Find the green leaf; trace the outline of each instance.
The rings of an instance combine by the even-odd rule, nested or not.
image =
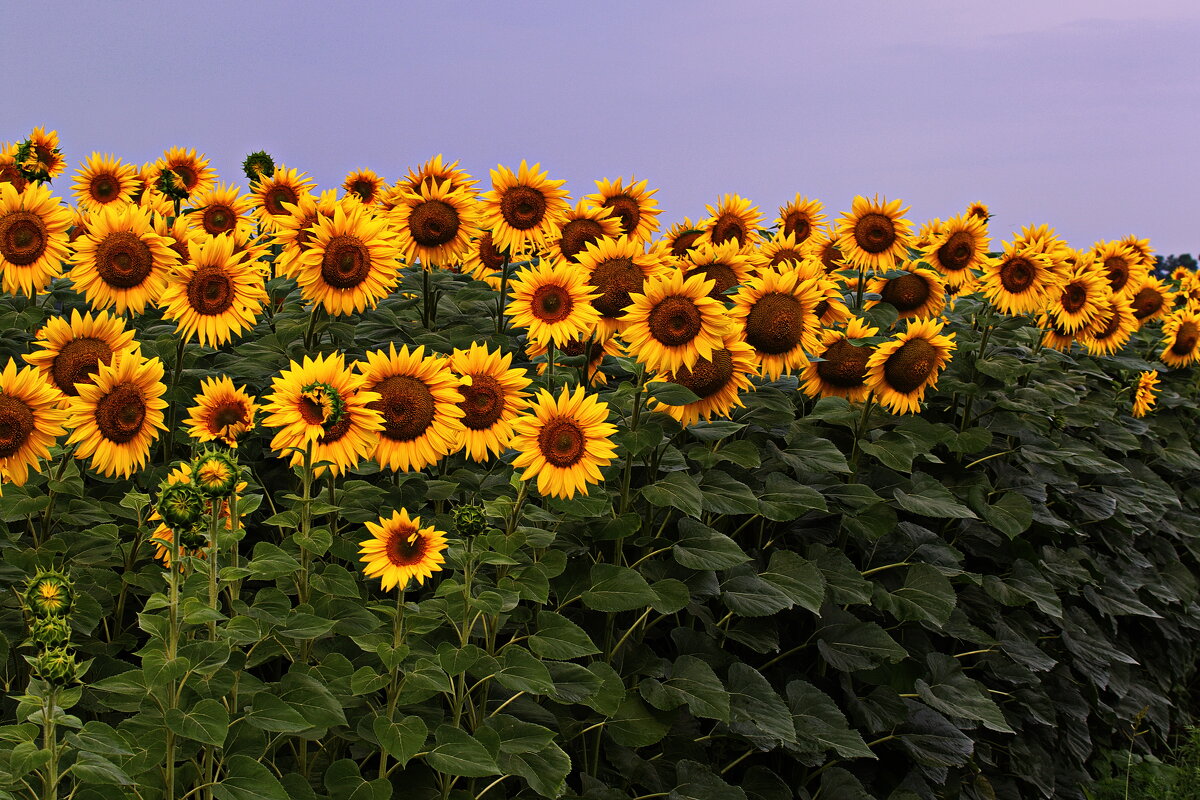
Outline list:
[[[673,507],[692,517],[700,517],[703,510],[703,495],[695,477],[683,472],[672,472],[667,477],[641,489],[642,495],[647,502],[659,507]]]
[[[808,555],[819,567],[825,579],[830,600],[835,603],[844,605],[870,602],[874,585],[862,577],[859,571],[847,557],[840,551],[820,545],[813,545],[809,548]]]
[[[275,695],[259,691],[254,696],[252,706],[245,719],[248,724],[261,730],[276,732],[292,733],[302,731],[312,727],[301,713]]]
[[[587,665],[587,669],[601,680],[600,688],[593,694],[582,700],[584,704],[605,716],[612,716],[616,714],[626,695],[624,683],[619,673],[605,661],[594,661]]]
[[[127,773],[111,761],[95,752],[87,751],[82,751],[78,755],[71,769],[78,781],[89,784],[110,785],[133,785],[134,782]]]
[[[706,422],[700,421],[687,428],[688,432],[699,441],[718,441],[734,434],[746,427],[745,423],[738,423],[728,420],[716,419]]]
[[[650,587],[656,598],[651,607],[660,614],[673,614],[680,611],[686,607],[690,601],[690,592],[686,583],[674,578],[664,578],[653,583]]]
[[[1028,529],[1032,522],[1033,512],[1032,506],[1027,498],[1018,492],[1007,492],[993,505],[985,506],[982,513],[985,520],[999,531],[1011,539],[1016,537]]]
[[[711,570],[726,569],[749,561],[750,557],[730,538],[694,520],[684,518],[680,520],[677,526],[677,532],[683,537],[673,546],[673,553],[676,561],[683,566],[697,570]]]
[[[990,697],[986,688],[980,683],[966,676],[956,658],[932,652],[925,658],[931,669],[930,681],[920,678],[915,681],[916,692],[929,706],[947,715],[980,721],[989,729],[1004,733],[1014,733],[1008,724],[1002,711]]]
[[[730,722],[730,698],[719,678],[709,665],[701,659],[688,655],[682,655],[672,664],[670,677],[662,683],[648,679],[643,681],[640,686],[643,697],[659,708],[674,708],[685,703],[695,716]],[[647,691],[672,703],[660,705],[647,695]]]
[[[652,745],[661,740],[669,730],[669,726],[653,715],[636,695],[629,693],[625,697],[616,712],[603,729],[619,744],[630,747],[640,747]]]
[[[326,728],[346,724],[342,703],[336,700],[323,683],[310,676],[290,671],[280,682],[280,699],[299,712],[309,725],[315,728]]]
[[[398,723],[381,716],[374,719],[372,729],[382,748],[403,767],[417,753],[423,749],[428,733],[427,724],[418,716],[407,716]]]
[[[899,621],[926,621],[940,628],[948,622],[956,604],[956,597],[952,584],[940,571],[931,565],[919,563],[909,566],[903,585],[889,593],[877,586],[875,603],[878,607],[893,614]]]
[[[762,675],[756,670],[742,662],[735,662],[729,669],[727,687],[730,696],[731,730],[741,734],[765,747],[772,747],[784,743],[795,744],[797,740],[795,727],[788,707]]]
[[[794,603],[814,613],[818,613],[824,601],[826,582],[819,566],[789,550],[776,550],[772,554],[766,571],[759,575],[762,579],[781,591]]]
[[[757,617],[768,616],[790,607],[793,603],[784,591],[755,574],[743,574],[731,577],[721,584],[722,602],[731,610],[743,617]]]
[[[916,444],[906,437],[896,432],[888,432],[873,441],[860,440],[859,447],[863,452],[876,458],[885,466],[897,471],[905,473],[911,472],[913,460],[919,452]]]
[[[878,758],[867,746],[859,733],[850,728],[844,715],[830,697],[812,685],[802,680],[794,680],[789,683],[786,689],[788,703],[801,744],[809,744],[818,751],[833,750],[844,758]]]
[[[709,470],[704,473],[701,485],[704,510],[717,514],[740,515],[751,515],[757,513],[760,503],[749,487],[720,470]]]
[[[536,654],[544,658],[567,660],[598,653],[599,649],[583,629],[560,614],[544,610],[537,613],[537,632],[529,637],[529,648]]]
[[[919,515],[936,518],[963,518],[976,519],[976,515],[967,507],[959,502],[947,488],[930,476],[919,473],[913,475],[913,492],[907,493],[898,488],[893,490],[893,494],[900,506],[906,510]]]
[[[894,640],[875,622],[856,621],[829,625],[818,631],[818,649],[825,661],[835,669],[846,672],[875,668],[885,662],[897,662],[907,657],[907,651]]]
[[[107,755],[127,756],[132,754],[127,741],[122,734],[105,723],[93,720],[88,722],[78,732],[68,731],[63,738],[73,747],[78,750]]]
[[[595,610],[607,612],[618,612],[644,608],[656,602],[657,598],[643,576],[638,572],[632,569],[611,564],[599,563],[591,568],[591,587],[583,593],[582,598],[585,605]]]
[[[683,385],[671,382],[651,382],[646,384],[646,392],[648,397],[655,399],[664,404],[672,406],[681,406],[697,402],[701,399],[693,392]]]
[[[524,721],[507,714],[497,714],[486,719],[485,724],[499,735],[500,752],[510,754],[536,752],[543,749],[553,741],[556,735],[554,731],[544,726]]]
[[[207,744],[219,746],[224,743],[229,727],[229,715],[222,704],[212,699],[203,699],[186,710],[172,708],[168,710],[165,719],[167,727],[177,735]]]
[[[827,439],[807,434],[789,437],[788,449],[780,452],[780,457],[794,470],[798,473],[808,472],[819,473],[825,472],[846,473],[850,471],[846,457],[838,447]]]
[[[461,729],[450,725],[440,725],[436,731],[435,738],[437,745],[425,758],[431,768],[448,775],[466,777],[482,777],[499,774],[500,770],[492,756],[482,743]]]
[[[224,759],[225,776],[212,787],[213,796],[221,800],[292,800],[290,796],[271,771],[256,760],[245,755],[235,754]]]
[[[502,668],[495,676],[495,680],[501,685],[516,691],[524,691],[534,695],[542,695],[550,693],[553,689],[553,681],[547,666],[526,649],[518,645],[510,645],[504,649],[501,659]]]
[[[765,484],[765,490],[760,497],[760,513],[769,520],[780,522],[791,521],[810,511],[827,511],[826,501],[816,489],[799,483],[779,473],[768,474]]]
[[[668,795],[668,800],[748,800],[743,789],[728,783],[712,771],[710,767],[695,761],[684,759],[676,763],[676,772],[678,784]]]
[[[506,774],[515,774],[525,779],[533,790],[544,797],[557,798],[566,792],[566,780],[571,771],[571,759],[556,743],[551,743],[536,752],[524,752],[513,754],[502,754],[501,765]]]

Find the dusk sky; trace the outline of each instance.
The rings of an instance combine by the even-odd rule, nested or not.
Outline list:
[[[487,183],[490,167],[538,161],[576,197],[594,190],[593,179],[635,175],[657,188],[664,223],[699,216],[726,191],[750,198],[770,221],[796,192],[821,199],[835,220],[858,193],[904,199],[913,223],[960,213],[971,200],[989,203],[996,245],[1024,224],[1049,223],[1075,247],[1136,232],[1163,254],[1200,251],[1195,193],[1200,177],[1197,143],[1200,120],[1200,3],[1091,0],[973,3],[902,0],[831,3],[767,2],[536,2],[362,2],[40,3],[26,27],[14,9],[0,39],[10,68],[0,140],[22,139],[37,124],[58,130],[70,167],[53,188],[69,196],[73,169],[94,150],[139,163],[155,159],[169,146],[194,147],[207,154],[221,178],[246,186],[239,164],[247,152],[262,148],[332,187],[351,169],[370,166],[390,181],[431,156],[441,152]]]

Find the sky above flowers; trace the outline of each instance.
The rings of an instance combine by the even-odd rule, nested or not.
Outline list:
[[[844,3],[675,1],[327,2],[39,2],[36,27],[7,26],[1,38],[10,69],[0,142],[22,138],[37,124],[57,129],[70,167],[54,188],[69,195],[70,171],[94,150],[139,163],[155,159],[169,146],[194,147],[207,155],[222,179],[246,186],[239,162],[260,147],[331,188],[353,169],[371,167],[390,181],[439,152],[484,180],[495,165],[538,161],[579,199],[598,178],[635,175],[657,188],[666,223],[699,216],[726,191],[749,197],[769,220],[796,192],[822,200],[834,219],[860,194],[903,199],[914,222],[957,214],[976,199],[990,205],[997,241],[1028,224],[1049,223],[1075,247],[1136,232],[1163,254],[1200,251],[1200,229],[1192,195],[1200,181],[1197,134],[1200,117],[1200,4],[1190,0],[1115,2],[1111,0],[1007,0],[1003,3],[856,0]]]

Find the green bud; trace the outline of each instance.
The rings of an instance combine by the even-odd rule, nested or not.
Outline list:
[[[157,509],[164,522],[173,530],[188,527],[199,521],[204,511],[204,502],[203,497],[197,487],[191,484],[178,483],[161,486]]]
[[[483,507],[477,505],[458,505],[452,512],[456,531],[463,536],[475,536],[483,533],[489,528]]]
[[[248,155],[243,163],[243,169],[249,180],[254,183],[265,177],[273,176],[275,169],[274,161],[268,153],[260,150]]]
[[[209,544],[207,533],[200,525],[194,525],[181,530],[179,541],[181,554],[193,553],[198,550],[205,547]]]
[[[30,625],[30,631],[29,642],[44,648],[51,648],[60,647],[68,644],[71,634],[71,629],[67,618],[56,616],[49,617],[35,617]]]
[[[236,460],[226,453],[219,451],[206,451],[197,457],[192,464],[191,471],[193,484],[202,495],[211,498],[224,498],[233,494],[239,475],[239,469]]]
[[[67,647],[56,647],[47,650],[30,660],[35,676],[55,686],[66,686],[76,681],[78,666],[73,653]]]
[[[68,575],[56,570],[42,570],[27,582],[24,598],[26,606],[37,616],[64,616],[70,613],[73,605],[73,585]]]

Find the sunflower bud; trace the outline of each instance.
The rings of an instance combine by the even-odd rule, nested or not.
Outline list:
[[[488,526],[483,508],[478,505],[459,505],[452,512],[456,531],[464,537],[482,534],[487,530]]]
[[[176,173],[169,169],[163,169],[160,173],[156,183],[157,190],[166,197],[173,200],[182,200],[187,198],[189,193]]]
[[[54,570],[43,570],[28,581],[24,595],[25,605],[38,616],[64,616],[70,613],[73,603],[73,588],[69,576],[62,572]]]
[[[265,177],[272,177],[276,168],[273,159],[267,152],[259,150],[248,155],[242,165],[247,178],[253,183]]]
[[[229,497],[234,491],[239,473],[236,461],[227,454],[219,451],[208,451],[197,457],[193,463],[191,471],[193,483],[200,493],[211,498]]]
[[[173,529],[188,528],[199,520],[204,510],[204,498],[193,484],[176,483],[163,486],[160,491],[157,509],[166,524]]]
[[[49,617],[37,617],[30,623],[30,630],[29,643],[37,645],[43,649],[61,647],[69,643],[71,632],[69,623],[65,617],[53,616]]]
[[[180,549],[181,553],[190,553],[193,555],[199,555],[198,551],[207,546],[209,543],[207,532],[199,525],[194,525],[183,530],[180,535]]]
[[[76,681],[78,666],[73,653],[67,647],[56,647],[47,650],[30,660],[35,676],[55,686],[66,686]]]

